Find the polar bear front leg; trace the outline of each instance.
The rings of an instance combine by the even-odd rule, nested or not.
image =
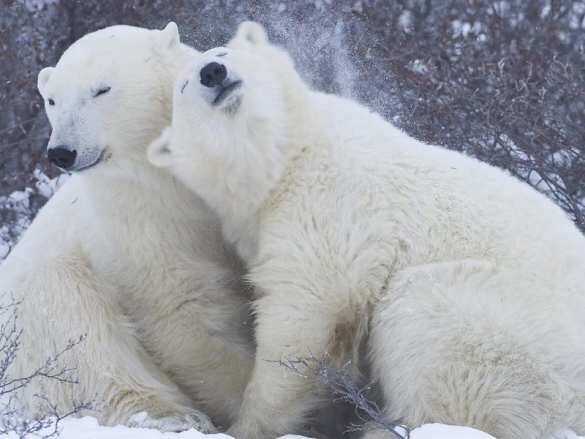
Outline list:
[[[193,410],[191,401],[155,364],[138,339],[135,328],[118,304],[118,291],[108,282],[95,274],[81,251],[73,250],[55,258],[46,266],[35,273],[22,288],[25,292],[21,313],[24,318],[22,344],[24,353],[17,360],[15,374],[26,376],[30,364],[41,364],[53,355],[56,346],[60,346],[68,340],[84,336],[84,340],[59,359],[63,367],[74,370],[78,384],[64,385],[57,380],[35,382],[23,390],[22,399],[31,411],[35,412],[37,403],[36,393],[42,393],[61,410],[69,410],[77,401],[92,402],[100,422],[107,424],[123,423],[148,427],[156,424],[158,428],[170,431],[184,430],[199,425],[204,427],[209,424],[206,416]],[[147,416],[137,419],[135,415],[146,411]]]
[[[318,402],[313,390],[314,382],[301,371],[298,373],[285,365],[289,362],[311,358],[322,358],[326,353],[336,326],[335,320],[323,301],[303,292],[287,288],[273,289],[274,293],[265,296],[256,302],[257,330],[257,352],[253,374],[245,392],[243,404],[237,421],[230,429],[228,433],[239,439],[268,439],[292,432],[300,427],[306,414],[315,408]]]

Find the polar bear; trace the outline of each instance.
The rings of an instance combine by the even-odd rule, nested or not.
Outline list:
[[[67,345],[68,341],[85,335],[85,340],[62,356],[51,371],[74,367],[79,384],[70,385],[55,379],[33,380],[20,395],[21,408],[35,415],[40,409],[34,394],[41,393],[64,414],[77,401],[92,401],[100,422],[107,424],[126,423],[168,430],[183,430],[194,425],[205,431],[212,429],[205,416],[194,411],[193,406],[210,414],[216,422],[227,424],[236,416],[253,363],[253,346],[247,325],[249,297],[240,282],[240,262],[224,244],[218,218],[194,195],[169,175],[151,166],[145,156],[146,147],[170,121],[173,82],[180,67],[197,52],[181,44],[176,24],[171,23],[162,31],[115,25],[84,36],[65,52],[55,67],[44,68],[38,75],[38,85],[52,129],[48,148],[49,160],[74,174],[39,213],[32,225],[0,268],[0,290],[6,299],[20,301],[18,316],[22,333],[20,351],[10,371],[10,377],[25,377]]]
[[[359,345],[366,342],[373,375],[382,389],[386,419],[414,426],[431,421],[479,428],[501,439],[541,439],[566,426],[585,433],[585,239],[560,209],[542,195],[498,169],[461,154],[414,140],[356,102],[311,91],[302,81],[287,54],[271,45],[259,25],[244,24],[230,45],[203,53],[176,82],[172,125],[148,148],[150,162],[167,169],[203,198],[220,217],[225,238],[234,244],[246,263],[255,292],[257,358],[239,416],[229,432],[239,439],[271,438],[294,429],[318,403],[311,382],[283,369],[278,362],[327,355],[336,359],[355,354]],[[388,432],[372,430],[365,434],[369,438],[395,437]]]

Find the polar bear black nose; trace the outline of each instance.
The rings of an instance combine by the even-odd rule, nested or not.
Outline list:
[[[222,84],[222,82],[226,79],[227,75],[227,71],[226,67],[222,64],[215,62],[210,62],[202,68],[200,72],[201,84],[207,87],[214,87]]]
[[[76,150],[71,150],[64,146],[57,146],[48,150],[48,160],[52,163],[63,169],[68,169],[72,167],[75,161],[77,153]]]

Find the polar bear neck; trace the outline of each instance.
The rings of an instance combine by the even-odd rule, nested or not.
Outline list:
[[[254,253],[257,230],[257,214],[284,173],[287,161],[287,147],[283,144],[263,145],[259,150],[265,153],[258,153],[254,146],[244,142],[239,142],[233,149],[239,152],[250,151],[254,153],[237,155],[229,160],[216,162],[206,167],[200,173],[201,178],[195,189],[218,215],[222,223],[222,228],[226,241],[236,245],[241,257],[249,256]]]
[[[106,163],[79,175],[87,189],[88,197],[92,198],[94,206],[99,206],[100,212],[109,212],[117,217],[131,216],[135,214],[144,215],[153,214],[162,220],[166,219],[191,217],[195,211],[208,211],[203,206],[202,202],[182,185],[171,175],[144,162],[131,160],[122,160],[115,163]],[[136,203],[147,198],[149,203]]]
[[[204,197],[221,218],[224,236],[227,241],[236,245],[239,255],[245,260],[250,260],[256,252],[256,245],[260,216],[273,202],[278,193],[286,191],[287,176],[299,157],[303,156],[311,147],[319,147],[323,142],[323,134],[319,124],[320,117],[312,111],[306,103],[309,94],[301,92],[287,97],[287,104],[286,112],[289,116],[286,126],[282,130],[285,134],[275,142],[267,145],[259,145],[260,139],[251,139],[251,145],[240,145],[238,150],[261,152],[244,161],[241,156],[231,161],[221,174],[225,176],[225,181],[218,184],[216,177],[212,191],[216,194],[208,198]]]

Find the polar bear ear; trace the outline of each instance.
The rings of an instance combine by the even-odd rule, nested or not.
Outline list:
[[[265,28],[259,23],[252,21],[243,21],[238,27],[236,34],[229,43],[230,46],[237,46],[241,44],[263,45],[268,44],[268,37]]]
[[[176,23],[171,21],[165,27],[165,28],[159,31],[160,35],[159,36],[160,48],[171,50],[177,48],[180,44],[180,37],[178,27]]]
[[[37,82],[37,86],[42,95],[45,88],[45,86],[49,80],[55,68],[53,67],[46,67],[41,70],[38,75]]]
[[[149,162],[155,166],[164,168],[170,166],[172,162],[172,153],[170,148],[171,140],[171,128],[166,128],[159,137],[150,144],[147,151],[147,155]]]

